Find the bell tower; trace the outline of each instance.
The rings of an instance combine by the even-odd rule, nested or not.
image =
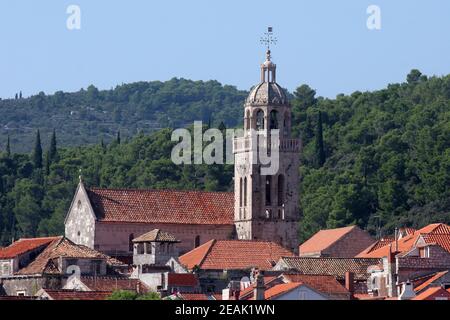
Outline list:
[[[276,66],[272,61],[270,46],[274,41],[271,27],[262,41],[267,44],[266,59],[261,66],[261,81],[251,91],[244,105],[244,131],[243,136],[235,138],[233,149],[235,160],[235,214],[234,218],[238,240],[268,240],[276,242],[296,252],[298,248],[299,198],[298,193],[299,176],[298,178],[299,163],[300,141],[291,137],[291,107],[285,92],[276,82]],[[262,150],[271,156],[271,161],[277,161],[276,171],[268,173],[265,169],[267,165],[260,157]]]

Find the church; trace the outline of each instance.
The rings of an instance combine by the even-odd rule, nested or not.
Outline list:
[[[218,192],[87,188],[81,178],[65,220],[65,236],[77,244],[81,244],[113,256],[131,257],[133,250],[133,239],[154,229],[160,229],[172,234],[180,241],[179,250],[181,255],[213,239],[220,240],[234,239],[243,240],[267,240],[277,242],[287,249],[296,252],[298,247],[299,197],[298,192],[299,177],[298,177],[300,141],[291,137],[291,107],[286,94],[276,81],[276,64],[272,62],[270,48],[267,49],[265,62],[261,65],[260,82],[251,91],[245,102],[243,111],[244,131],[243,136],[235,138],[233,151],[235,160],[234,181],[234,192]],[[264,137],[265,148],[273,152],[273,146],[270,139],[273,130],[278,130],[279,142],[276,146],[280,158],[277,173],[264,175],[264,164],[253,161],[255,151],[251,146],[251,141]]]

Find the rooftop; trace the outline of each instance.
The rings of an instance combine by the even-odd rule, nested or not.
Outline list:
[[[173,235],[165,231],[163,231],[159,229],[155,229],[138,237],[134,239],[133,238],[133,242],[180,242]]]
[[[23,238],[16,241],[9,246],[5,248],[0,248],[0,259],[11,259],[28,252],[39,248],[44,247],[50,243],[59,237],[43,237],[41,238]]]
[[[253,267],[257,267],[262,270],[266,270],[271,269],[281,256],[293,256],[292,252],[273,242],[265,241],[229,240],[213,240],[206,243],[181,256],[179,259],[181,263],[191,269],[197,266],[201,269],[206,270],[221,270],[244,269],[249,269]]]
[[[105,300],[113,293],[106,291],[85,291],[63,290],[57,290],[43,289],[48,296],[53,300]]]
[[[299,248],[300,254],[309,253],[319,253],[329,247],[344,236],[353,230],[357,226],[351,226],[347,227],[332,229],[320,230],[310,238],[302,244],[301,244]]]
[[[125,189],[108,189],[92,188],[87,190],[88,195],[93,208],[98,219],[104,222],[161,223],[190,224],[219,225],[232,225],[234,213],[234,193],[230,192],[179,191],[171,190],[147,190]]]

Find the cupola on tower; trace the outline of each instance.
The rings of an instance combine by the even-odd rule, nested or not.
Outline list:
[[[272,41],[272,31],[270,27],[265,39],[267,43],[266,59],[261,66],[260,81],[251,91],[244,105],[244,135],[234,139],[235,175],[235,214],[234,219],[238,240],[268,240],[277,242],[287,248],[296,251],[298,246],[299,200],[298,189],[299,179],[298,175],[299,163],[300,141],[291,137],[291,106],[285,92],[277,83],[276,64],[272,62],[271,52],[269,46]],[[257,154],[261,146],[274,156],[274,147],[280,156],[274,161],[279,161],[278,170],[269,174],[264,174],[263,165]]]

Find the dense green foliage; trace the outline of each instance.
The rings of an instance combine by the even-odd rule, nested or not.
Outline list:
[[[161,298],[159,294],[155,292],[151,292],[144,294],[139,294],[135,292],[123,290],[117,290],[119,291],[115,291],[106,299],[109,300],[161,300]]]
[[[421,226],[430,222],[450,222],[450,76],[426,78],[417,71],[409,73],[406,83],[389,85],[386,89],[373,92],[356,92],[350,95],[340,95],[335,99],[316,98],[314,90],[304,84],[294,92],[293,107],[293,132],[302,137],[300,200],[302,218],[299,234],[303,240],[321,228],[357,224],[373,233],[391,231],[394,226]],[[176,165],[171,162],[170,155],[174,143],[170,141],[171,129],[164,129],[151,134],[140,132],[130,139],[123,139],[117,133],[106,143],[102,140],[92,145],[67,147],[60,141],[58,128],[55,135],[51,130],[45,134],[34,132],[29,154],[9,153],[5,143],[0,158],[0,241],[4,244],[17,237],[63,233],[63,219],[69,206],[77,183],[80,169],[87,185],[107,187],[162,188],[215,190],[232,190],[233,167],[216,165]],[[222,90],[220,101],[241,104],[244,99],[233,89],[227,94]],[[235,114],[229,111],[227,123],[240,126],[242,107]],[[198,114],[186,115],[178,110],[180,119],[197,119]],[[42,149],[39,139],[52,142]],[[13,152],[18,147],[10,139]],[[226,88],[212,82],[214,88]],[[185,80],[173,80],[185,84]],[[124,103],[123,112],[128,113]],[[151,95],[144,99],[153,99]]]
[[[122,138],[135,136],[138,132],[150,133],[161,128],[176,128],[191,124],[195,119],[218,126],[222,121],[228,126],[234,126],[239,124],[242,103],[247,93],[230,86],[224,86],[216,81],[193,81],[175,78],[165,82],[141,82],[120,85],[113,89],[100,91],[92,85],[75,93],[56,92],[53,96],[42,93],[23,99],[20,94],[14,99],[0,100],[0,146],[5,146],[9,134],[14,152],[31,152],[33,146],[35,130],[39,128],[43,137],[43,145],[48,146],[51,132],[56,129],[60,143],[66,146],[72,146],[98,143],[102,139],[107,142],[114,140],[118,131],[122,133]]]

